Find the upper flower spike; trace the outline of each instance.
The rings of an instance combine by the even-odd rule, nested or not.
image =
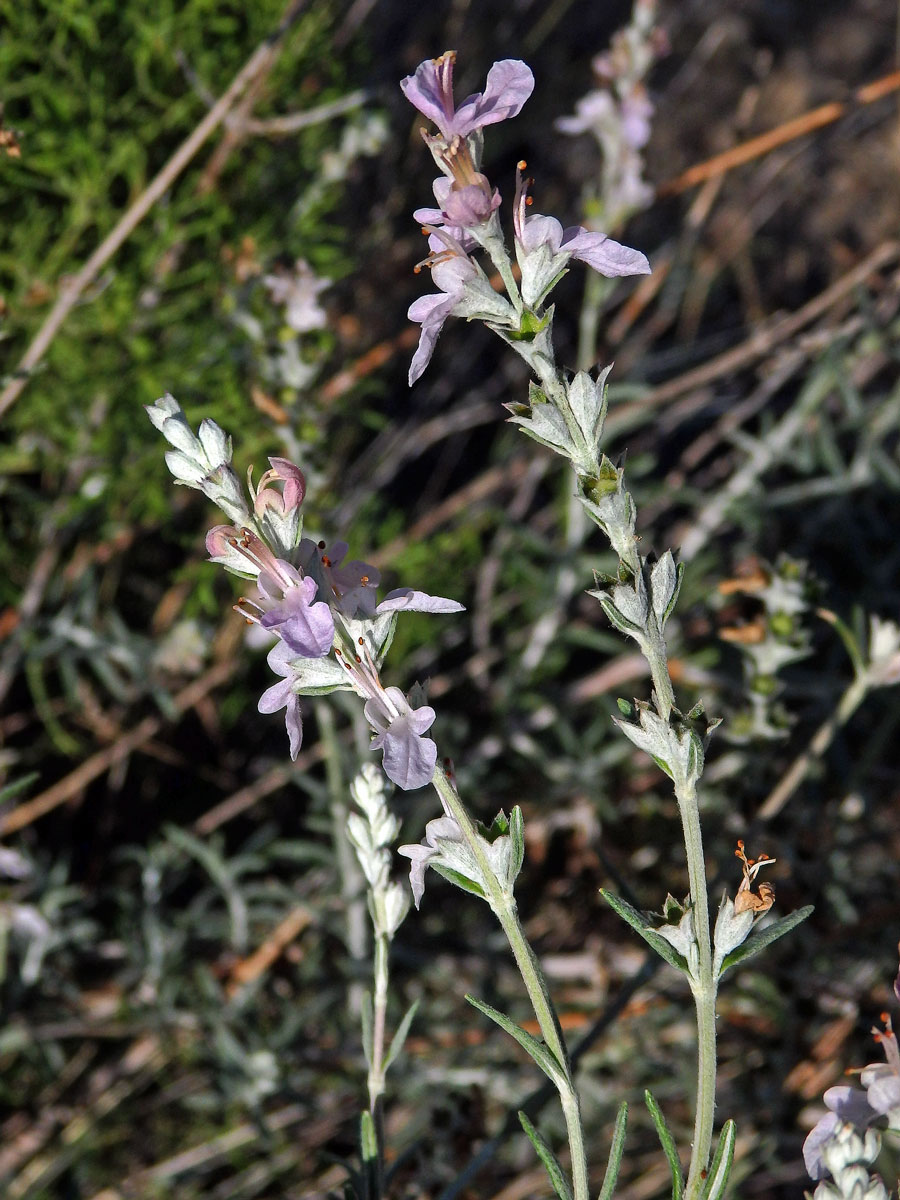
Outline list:
[[[531,94],[534,86],[533,74],[528,66],[520,60],[508,59],[494,63],[488,74],[484,92],[471,95],[456,109],[453,97],[453,73],[456,51],[447,51],[438,58],[422,62],[413,76],[407,76],[400,85],[408,100],[437,126],[444,138],[449,141],[454,135],[466,136],[486,126],[517,115]]]

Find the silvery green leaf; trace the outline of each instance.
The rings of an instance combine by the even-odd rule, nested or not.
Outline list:
[[[688,962],[675,949],[666,938],[662,937],[657,931],[652,920],[619,897],[604,889],[600,889],[600,893],[614,911],[634,929],[664,960],[677,969],[688,975]]]
[[[509,825],[512,850],[509,874],[509,883],[510,889],[517,878],[521,870],[524,860],[525,847],[524,830],[524,820],[520,806],[516,805],[511,812]]]
[[[736,1137],[736,1127],[733,1120],[728,1120],[722,1128],[714,1157],[708,1171],[705,1184],[701,1196],[701,1200],[720,1200],[724,1195],[730,1174],[734,1153]]]
[[[472,1005],[495,1022],[517,1041],[547,1076],[558,1086],[565,1086],[565,1071],[552,1052],[547,1046],[516,1024],[511,1018],[484,1002],[479,1000],[468,993],[465,998]]]
[[[608,405],[607,390],[605,381],[611,369],[611,365],[601,371],[596,382],[592,380],[587,372],[578,372],[568,385],[567,393],[569,403],[576,421],[590,451],[595,453],[601,436]]]
[[[614,722],[633,743],[652,757],[670,778],[674,778],[681,754],[678,742],[668,722],[662,718],[646,703],[638,702],[639,723],[614,718]]]
[[[683,564],[675,564],[671,551],[666,551],[651,569],[650,588],[653,610],[656,616],[659,629],[663,629],[676,603],[683,574]]]
[[[433,861],[428,865],[445,879],[464,891],[484,899],[485,895],[484,889],[481,884],[471,879],[467,876],[456,870],[447,866],[443,862]]]
[[[559,1163],[552,1151],[524,1112],[520,1110],[518,1114],[521,1125],[547,1172],[552,1187],[559,1200],[573,1200],[571,1188]]]
[[[626,635],[638,638],[643,635],[643,627],[630,621],[619,611],[608,592],[593,590],[589,594],[596,597],[599,601],[604,612],[613,626]]]
[[[815,907],[810,905],[797,910],[783,918],[753,933],[740,945],[725,958],[722,964],[720,976],[724,976],[731,968],[761,952],[764,948],[786,934],[811,915]]]
[[[628,1108],[628,1103],[623,1101],[618,1110],[607,1166],[598,1200],[612,1200],[624,1151]]]
[[[550,402],[532,407],[530,417],[513,416],[511,421],[520,426],[526,434],[546,446],[571,457],[576,451],[564,419],[555,407]]]
[[[675,1142],[661,1109],[648,1089],[643,1095],[658,1135],[665,1156],[668,1162],[672,1178],[672,1200],[681,1200],[684,1190],[684,1183],[681,1164]]]
[[[417,998],[409,1007],[396,1030],[385,1058],[384,1070],[387,1071],[401,1052],[419,1004],[419,1000]]]
[[[616,585],[612,591],[612,599],[616,609],[626,622],[642,630],[646,628],[648,613],[648,598],[643,579],[639,575],[633,583]]]
[[[298,658],[291,661],[292,681],[292,691],[301,695],[316,695],[327,694],[336,690],[352,690],[347,680],[347,671],[330,658]]]

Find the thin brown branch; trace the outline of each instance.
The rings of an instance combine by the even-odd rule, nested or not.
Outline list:
[[[92,755],[66,776],[41,794],[18,806],[0,819],[0,835],[4,836],[23,828],[75,797],[89,784],[157,735],[168,722],[162,715],[146,718],[111,745]],[[219,663],[183,689],[174,697],[173,704],[178,712],[184,712],[193,706],[210,691],[227,680],[233,672],[234,660],[230,658]]]
[[[900,71],[896,71],[856,90],[849,102],[833,102],[820,106],[694,166],[657,188],[657,197],[677,195],[696,185],[770,152],[774,149],[835,122],[854,108],[869,104],[900,89]]]

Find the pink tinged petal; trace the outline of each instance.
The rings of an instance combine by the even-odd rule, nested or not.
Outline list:
[[[626,247],[602,234],[590,232],[582,227],[570,227],[564,231],[560,247],[561,251],[571,254],[606,277],[616,277],[650,273],[651,269],[646,256],[639,251]]]
[[[830,1112],[821,1118],[807,1136],[804,1142],[802,1152],[807,1171],[811,1179],[818,1180],[824,1177],[828,1173],[822,1152],[824,1146],[833,1136],[842,1123],[841,1119],[837,1114]]]
[[[387,734],[380,735],[382,749],[384,753],[383,766],[386,775],[398,786],[404,790],[413,790],[429,783],[433,776],[437,758],[437,747],[433,740],[414,733],[407,718],[396,718]]]
[[[399,84],[409,103],[446,133],[453,118],[452,92],[448,96],[447,81],[452,85],[452,63],[446,64],[443,55],[441,59],[423,61],[416,70],[414,75],[405,77]],[[439,69],[443,63],[444,72]]]
[[[492,195],[486,194],[485,190],[477,184],[471,184],[453,192],[448,196],[443,216],[450,225],[465,229],[474,227],[487,221],[496,208],[500,207],[501,199],[499,192],[495,189]]]
[[[414,211],[413,216],[415,221],[421,225],[430,225],[441,224],[443,221],[443,210],[439,208],[427,208],[423,207]]]
[[[451,313],[459,296],[441,293],[423,296],[413,302],[408,311],[408,318],[422,325],[417,349],[410,364],[408,382],[410,387],[422,375],[431,360],[438,337],[444,322]]]
[[[516,116],[532,93],[534,86],[534,77],[529,67],[520,60],[508,59],[495,62],[489,71],[484,92],[472,95],[459,105],[453,118],[452,132],[465,135],[485,126]]]
[[[264,692],[258,702],[258,711],[265,714],[274,713],[282,708],[286,709],[285,722],[288,735],[291,759],[295,761],[302,742],[302,722],[300,710],[299,698],[291,689],[291,682],[287,679],[273,685]]]
[[[416,909],[418,910],[424,893],[425,885],[425,872],[432,858],[436,857],[437,851],[431,847],[419,844],[411,844],[398,847],[398,853],[409,858],[411,862],[409,877],[411,888]]]
[[[546,244],[554,255],[559,252],[563,236],[563,229],[561,223],[553,216],[536,215],[525,217],[524,228],[521,232],[520,241],[526,252],[530,252]]]
[[[295,611],[287,620],[282,623],[278,631],[285,644],[298,655],[309,658],[320,658],[328,654],[334,642],[334,621],[329,606],[322,601]],[[266,626],[266,621],[263,617],[262,625]]]
[[[270,467],[276,472],[278,478],[284,481],[283,497],[285,508],[290,509],[299,507],[305,497],[306,487],[305,477],[299,468],[288,460],[277,457],[269,457]]]
[[[464,606],[453,600],[441,597],[435,597],[413,589],[398,588],[389,592],[375,610],[377,614],[393,611],[413,611],[437,613],[446,613],[464,611]]]

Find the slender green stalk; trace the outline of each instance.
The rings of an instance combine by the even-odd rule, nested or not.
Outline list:
[[[704,1174],[709,1164],[713,1133],[716,1084],[716,1042],[715,1011],[717,984],[713,971],[708,898],[699,809],[695,787],[676,783],[676,792],[682,823],[686,852],[694,929],[699,955],[699,979],[692,984],[697,1017],[698,1047],[697,1089],[694,1134],[685,1200],[694,1200],[699,1196],[705,1181]]]
[[[560,1064],[564,1074],[557,1084],[567,1131],[572,1167],[574,1200],[588,1200],[589,1192],[586,1156],[578,1095],[575,1088],[571,1067],[561,1030],[543,973],[522,929],[514,896],[497,879],[479,840],[475,827],[457,792],[442,768],[438,766],[435,771],[433,785],[458,823],[472,851],[486,885],[488,902],[497,917],[506,936],[533,1008],[544,1041]]]

